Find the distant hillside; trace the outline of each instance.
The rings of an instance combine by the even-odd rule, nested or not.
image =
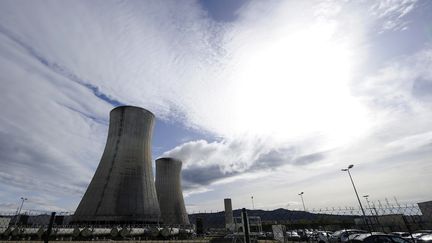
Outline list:
[[[247,210],[249,216],[259,216],[264,223],[274,221],[290,223],[297,223],[300,221],[310,221],[319,222],[319,220],[346,221],[352,221],[355,216],[340,215],[318,214],[311,213],[302,211],[293,211],[285,209],[280,208],[278,209],[269,211],[261,210]],[[204,213],[190,214],[189,216],[191,223],[195,224],[197,218],[203,218],[203,223],[205,228],[221,228],[225,227],[224,211],[213,213]],[[241,213],[241,209],[233,210],[234,217],[240,217]]]

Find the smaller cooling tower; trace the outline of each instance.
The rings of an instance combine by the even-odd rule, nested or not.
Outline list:
[[[172,158],[161,158],[156,160],[156,187],[157,195],[161,212],[162,219],[164,224],[171,225],[188,225],[189,221],[185,206],[182,192],[181,181],[181,173],[182,161]]]

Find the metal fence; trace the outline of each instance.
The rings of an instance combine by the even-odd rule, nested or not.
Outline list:
[[[421,210],[417,204],[391,205],[384,205],[380,203],[377,205],[374,204],[364,208],[365,212],[364,216],[361,209],[357,207],[336,207],[321,209],[313,209],[309,211],[310,216],[300,219],[292,219],[285,223],[289,229],[302,228],[321,229],[331,231],[350,228],[361,229],[373,232],[385,232],[387,233],[400,231],[407,232],[412,232],[420,230],[432,229],[432,216],[430,210]]]
[[[242,238],[244,221],[241,217],[241,210],[234,210],[233,215],[237,224],[233,227],[227,227],[223,211],[209,213],[205,212],[189,213],[190,225],[165,225],[161,223],[152,224],[126,223],[121,224],[105,223],[96,224],[82,223],[77,224],[73,222],[73,214],[69,212],[55,212],[55,216],[49,211],[26,210],[21,213],[0,213],[0,241],[57,240],[171,240],[206,241],[217,239],[231,239],[236,236]],[[252,240],[267,239],[273,239],[272,230],[272,225],[283,225],[286,232],[297,232],[305,235],[303,239],[312,240],[305,232],[328,231],[334,231],[342,229],[361,229],[366,231],[383,232],[387,233],[394,232],[406,232],[413,233],[420,230],[432,230],[432,211],[430,205],[420,207],[418,204],[392,204],[378,202],[370,204],[364,208],[365,214],[357,207],[337,207],[314,209],[304,211],[281,209],[271,210],[247,210]]]
[[[195,231],[192,225],[165,225],[161,223],[149,224],[135,223],[131,222],[114,224],[105,222],[82,223],[74,223],[72,212],[53,212],[32,210],[28,210],[18,215],[14,213],[0,213],[0,241],[20,241],[39,240],[50,241],[95,240],[169,240],[181,240],[192,239]]]

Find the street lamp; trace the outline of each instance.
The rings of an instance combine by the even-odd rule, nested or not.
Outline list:
[[[378,217],[379,217],[377,209],[376,209],[374,204],[372,201],[372,206],[370,205],[370,201],[368,200],[369,196],[370,195],[364,195],[363,197],[365,198],[369,208],[370,208],[371,213],[374,217],[375,219],[375,223],[378,225],[380,225],[380,223]],[[381,224],[381,227],[383,232],[385,231],[383,226]],[[373,213],[374,211],[375,213],[375,214]]]
[[[371,208],[370,203],[368,199],[369,197],[369,195],[365,195],[362,197],[364,197],[370,210],[372,215],[373,215],[372,206]]]
[[[253,196],[251,196],[252,206],[253,211],[254,209],[254,205]]]
[[[21,199],[21,204],[18,210],[17,211],[16,215],[17,213],[17,215],[15,219],[15,225],[17,225],[19,216],[21,212],[24,202],[25,201],[28,199],[24,197],[19,198]]]
[[[303,197],[304,192],[302,192],[298,194],[301,198],[304,210],[305,212],[306,210],[305,205]]]
[[[372,201],[372,206],[370,205],[370,201],[368,200],[369,196],[370,195],[364,195],[363,197],[366,199],[368,206],[369,207],[372,214],[373,214],[374,211],[375,212],[375,216],[379,216],[378,212],[373,202]],[[373,211],[372,210],[373,208]]]
[[[369,230],[371,233],[371,230],[368,223],[367,222],[365,212],[362,205],[359,197],[354,183],[351,175],[350,170],[351,169],[355,166],[351,164],[346,168],[345,168],[340,171],[348,172],[349,176],[353,186],[356,196],[358,200],[358,202],[362,211],[364,219],[365,224],[366,223]]]
[[[29,199],[22,197],[20,198],[22,201],[20,207],[17,214],[19,215],[21,212],[24,202],[25,201]]]

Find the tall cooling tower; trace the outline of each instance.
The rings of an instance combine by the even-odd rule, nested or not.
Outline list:
[[[161,211],[163,223],[170,225],[188,225],[189,221],[185,206],[182,192],[181,181],[181,173],[182,161],[176,159],[170,158],[161,158],[156,160],[156,189]]]
[[[151,148],[151,144],[152,132],[154,124],[154,116],[151,112],[139,107],[127,106],[121,106],[113,109],[110,114],[110,120],[108,136],[104,152],[95,174],[74,215],[74,222],[113,223],[157,223],[160,217],[160,211],[155,188],[152,169]]]

